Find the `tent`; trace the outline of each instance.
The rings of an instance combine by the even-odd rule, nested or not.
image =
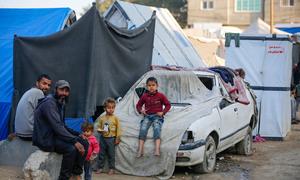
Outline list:
[[[242,32],[244,36],[245,35],[249,35],[252,36],[250,35],[261,34],[269,34],[270,32],[270,25],[269,25],[262,20],[263,19],[257,18],[256,20],[251,23],[249,27]],[[284,34],[289,35],[289,33],[282,31],[278,29],[274,28],[273,31],[274,34]]]
[[[280,139],[284,138],[291,129],[291,113],[290,90],[292,67],[292,43],[288,35],[277,35],[257,34],[253,35],[235,34],[227,34],[226,41],[226,66],[233,68],[243,68],[246,73],[246,81],[249,82],[257,97],[257,101],[259,109],[260,119],[257,128],[254,133],[266,137]]]
[[[194,47],[201,56],[202,58],[203,56],[203,61],[208,67],[217,66],[223,66],[225,65],[225,61],[224,59],[220,57],[220,55],[224,55],[225,51],[223,40],[219,39],[207,38],[198,36],[193,33],[193,31],[188,31],[191,29],[185,29],[184,31],[193,45]]]
[[[107,97],[115,97],[123,96],[139,77],[151,68],[152,53],[153,45],[155,18],[155,13],[140,27],[133,30],[127,30],[116,27],[101,17],[94,5],[90,10],[69,28],[51,35],[43,37],[31,37],[33,38],[15,36],[14,41],[14,83],[15,87],[14,96],[14,102],[18,102],[19,98],[26,90],[30,84],[35,81],[36,76],[41,73],[46,73],[50,75],[54,81],[64,79],[70,82],[71,88],[71,94],[66,111],[66,117],[73,118],[88,118],[94,114],[97,106],[101,106]],[[15,108],[16,103],[12,104]]]
[[[69,17],[72,12],[72,10],[68,8],[28,9],[0,8],[0,66],[0,90],[0,140],[5,139],[8,133],[8,119],[11,108],[11,101],[13,93],[13,39],[15,34],[25,36],[42,36],[54,33],[64,28]],[[31,83],[27,88],[33,85]],[[34,83],[35,81],[31,81]]]
[[[274,26],[282,31],[292,34],[300,33],[300,23],[295,23],[297,24],[277,24]]]
[[[120,1],[116,1],[105,14],[106,19],[116,26],[128,29],[133,29],[138,27],[151,17],[152,12],[156,10],[157,20],[155,26],[154,42],[152,64],[155,65],[171,65],[194,68],[195,67],[204,67],[206,66],[189,40],[184,34],[182,29],[168,10],[164,8],[160,8],[152,7],[136,4]]]

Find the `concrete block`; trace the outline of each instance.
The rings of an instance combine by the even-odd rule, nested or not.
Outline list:
[[[23,167],[24,164],[27,159],[30,155],[31,153],[35,152],[38,148],[34,146],[33,146],[31,141],[24,141],[16,137],[11,141],[5,140],[0,142],[0,165],[5,165],[12,166]]]
[[[58,178],[61,166],[62,159],[62,155],[60,155],[56,153],[52,153],[46,152],[39,150],[37,150],[29,156],[29,157],[25,163],[23,168],[24,174],[26,180],[57,180]]]

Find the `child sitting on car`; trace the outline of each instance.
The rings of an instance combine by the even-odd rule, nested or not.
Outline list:
[[[146,83],[147,89],[148,91],[142,95],[136,106],[136,108],[139,113],[144,115],[144,119],[142,120],[140,125],[139,140],[139,144],[137,157],[139,157],[143,156],[144,152],[144,144],[147,136],[148,130],[152,124],[154,132],[154,133],[153,137],[155,141],[155,151],[154,155],[159,156],[160,156],[160,147],[161,139],[160,141],[161,130],[164,120],[164,115],[170,110],[171,106],[169,101],[164,94],[161,93],[157,91],[158,85],[157,79],[153,77],[151,77],[147,79]],[[144,104],[144,109],[143,107]]]

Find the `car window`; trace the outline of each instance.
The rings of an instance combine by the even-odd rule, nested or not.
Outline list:
[[[226,89],[223,85],[223,84],[219,82],[220,92],[222,96],[230,99],[230,98],[229,94]]]
[[[135,89],[135,91],[137,94],[140,99],[142,95],[147,91],[145,87],[139,87]]]
[[[207,89],[212,90],[215,83],[215,79],[212,77],[202,76],[198,76],[199,80],[204,84]]]

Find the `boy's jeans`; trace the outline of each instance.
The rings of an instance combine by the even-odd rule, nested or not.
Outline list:
[[[148,131],[151,125],[153,126],[153,137],[156,141],[156,139],[160,139],[161,133],[161,131],[162,125],[164,121],[163,117],[161,117],[155,114],[151,115],[149,115],[145,116],[143,120],[141,122],[140,126],[139,139],[145,141],[147,136]]]
[[[108,158],[108,163],[109,169],[115,169],[115,137],[103,137],[101,134],[100,137],[100,144],[101,150],[99,154],[99,162],[98,166],[101,170],[102,169],[104,168],[105,160],[105,156],[109,157]]]

